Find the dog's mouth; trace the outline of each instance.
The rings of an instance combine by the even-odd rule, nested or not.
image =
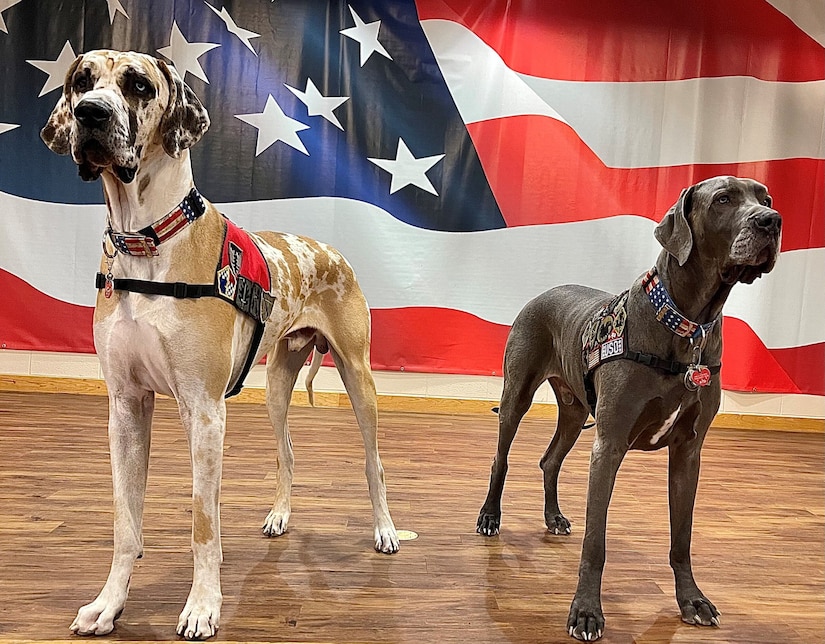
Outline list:
[[[724,284],[732,285],[738,282],[750,284],[763,275],[771,271],[775,264],[776,258],[775,246],[768,244],[760,250],[752,260],[739,263],[735,263],[726,265],[721,272],[721,278]]]
[[[133,182],[137,172],[137,166],[122,165],[116,164],[111,152],[99,140],[92,138],[84,142],[80,148],[78,163],[79,175],[85,181],[93,181],[99,178],[104,169],[111,168],[120,181],[126,184]]]
[[[116,165],[113,168],[116,175],[120,180],[122,182],[126,184],[130,183],[134,180],[137,171],[137,167],[128,167]]]

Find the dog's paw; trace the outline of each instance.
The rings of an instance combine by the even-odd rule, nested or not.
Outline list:
[[[215,635],[219,627],[222,598],[220,594],[215,597],[194,597],[191,593],[179,618],[176,633],[188,640],[202,640],[207,639]]]
[[[573,599],[567,622],[568,634],[578,640],[583,641],[594,641],[600,639],[604,631],[605,621],[603,613],[598,601],[594,602],[579,601],[577,597]]]
[[[501,515],[499,512],[498,514],[482,511],[479,516],[477,522],[476,532],[486,536],[493,536],[499,534],[501,519]]]
[[[571,525],[568,519],[561,514],[555,514],[550,516],[545,515],[545,522],[548,529],[552,534],[559,535],[567,535],[571,534]]]
[[[376,551],[386,554],[394,554],[399,550],[400,544],[395,527],[391,524],[383,527],[376,526],[374,532],[374,547]]]
[[[287,530],[290,513],[288,510],[284,512],[277,512],[273,509],[268,514],[262,528],[262,533],[268,537],[276,537],[284,534]]]
[[[694,625],[709,626],[719,626],[721,622],[720,618],[721,614],[711,602],[705,596],[700,596],[680,603],[681,619],[686,623]]]
[[[123,607],[123,602],[108,602],[100,597],[93,602],[80,608],[70,627],[71,631],[78,635],[105,635],[111,633],[114,628],[114,623],[121,614]]]

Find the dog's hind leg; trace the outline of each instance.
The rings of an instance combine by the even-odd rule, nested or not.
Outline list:
[[[105,635],[113,630],[115,621],[123,610],[128,593],[129,583],[135,559],[141,556],[143,544],[142,525],[150,446],[151,424],[154,407],[154,393],[144,391],[126,394],[114,384],[110,384],[109,407],[109,437],[113,482],[114,508],[114,550],[112,564],[106,583],[96,599],[80,609],[69,629],[80,635]]]
[[[497,451],[492,464],[488,494],[478,516],[476,531],[486,536],[498,535],[501,521],[501,502],[505,480],[508,468],[508,455],[520,422],[529,409],[536,391],[544,378],[542,373],[534,369],[524,369],[516,368],[509,370],[505,368],[505,381],[498,415],[499,419],[499,427]],[[521,364],[518,358],[512,359],[508,354],[504,363]]]
[[[554,534],[570,535],[571,529],[570,522],[561,512],[558,501],[558,478],[562,463],[580,435],[583,424],[587,418],[589,411],[585,406],[573,397],[572,393],[562,382],[552,377],[549,381],[555,393],[559,411],[556,430],[552,439],[540,461],[540,466],[543,472],[545,497],[544,517],[548,530]]]
[[[269,537],[280,536],[286,532],[291,512],[291,490],[293,478],[294,459],[287,418],[291,395],[300,370],[313,348],[311,343],[296,351],[289,351],[287,340],[281,340],[268,356],[266,401],[268,414],[276,435],[277,453],[275,464],[276,476],[276,490],[273,505],[266,518],[262,527],[263,534]]]
[[[388,554],[396,553],[399,548],[398,536],[388,509],[384,471],[378,451],[377,428],[377,402],[375,385],[369,366],[369,355],[368,332],[348,341],[346,354],[335,345],[332,349],[332,356],[339,371],[348,394],[361,432],[365,450],[366,475],[374,517],[374,546],[376,550]]]

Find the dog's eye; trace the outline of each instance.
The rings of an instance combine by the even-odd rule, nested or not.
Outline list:
[[[767,207],[771,207],[772,203],[772,199],[770,196],[766,196],[762,201],[761,204]]]
[[[730,196],[726,194],[722,194],[716,198],[716,202],[720,204],[726,204],[730,202]]]
[[[145,77],[134,75],[128,80],[128,86],[135,95],[142,98],[151,98],[154,94],[154,89],[150,82]]]
[[[86,73],[76,75],[73,82],[73,86],[76,91],[80,92],[84,92],[90,90],[90,78]]]

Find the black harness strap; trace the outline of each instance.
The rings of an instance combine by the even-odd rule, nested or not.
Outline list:
[[[190,284],[182,282],[169,283],[123,278],[114,278],[112,281],[114,290],[126,291],[148,295],[170,296],[179,299],[197,299],[203,297],[215,297],[227,301],[218,294],[214,284]],[[231,390],[225,394],[225,399],[234,396],[241,392],[245,380],[255,361],[255,357],[262,338],[265,326],[263,322],[256,320],[256,325],[252,338],[250,348],[246,360],[239,376]],[[105,288],[106,276],[98,271],[95,278],[95,285],[97,289]]]
[[[232,397],[240,393],[243,387],[245,379],[254,364],[256,354],[264,333],[265,324],[261,322],[256,322],[256,325],[251,342],[250,349],[243,367],[239,376],[235,384],[231,390],[225,394],[225,398]]]
[[[650,367],[664,372],[670,375],[678,375],[687,373],[690,365],[676,361],[666,360],[654,355],[630,350],[623,355],[615,356],[616,359],[627,359]],[[590,406],[592,414],[595,418],[595,413],[597,400],[595,388],[593,382],[592,372],[588,372],[585,377],[585,387],[587,395],[587,401]],[[722,365],[708,366],[710,373],[714,375],[719,373]],[[606,360],[602,364],[605,362],[613,360]]]
[[[170,296],[179,299],[188,299],[206,297],[218,297],[214,284],[190,284],[182,282],[167,283],[125,278],[113,278],[113,289],[150,295]],[[105,287],[106,279],[105,275],[98,272],[95,279],[95,285],[98,290]]]

